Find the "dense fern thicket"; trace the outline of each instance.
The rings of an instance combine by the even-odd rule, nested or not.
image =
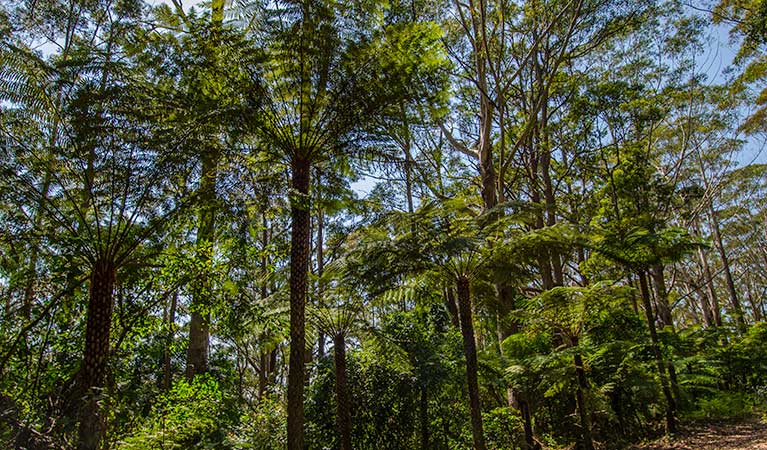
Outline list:
[[[620,449],[698,421],[764,416],[767,400],[767,169],[763,162],[766,13],[761,1],[690,2],[590,0],[214,1],[195,4],[133,0],[0,0],[0,447],[25,449],[285,449]],[[712,52],[724,25],[739,50],[731,66],[719,73]]]

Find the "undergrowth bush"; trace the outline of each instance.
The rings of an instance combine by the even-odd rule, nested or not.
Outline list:
[[[697,408],[690,413],[690,417],[694,419],[736,419],[751,416],[755,411],[755,400],[753,396],[743,393],[720,392],[713,396],[699,399],[696,404]]]
[[[259,400],[257,407],[244,412],[239,419],[239,424],[228,432],[225,443],[221,448],[262,450],[281,450],[287,447],[287,436],[286,429],[287,417],[284,402],[275,396],[267,396]]]
[[[211,376],[198,376],[192,382],[182,379],[176,382],[168,393],[162,395],[149,415],[138,428],[117,443],[116,448],[120,450],[135,450],[213,448],[220,447],[224,439],[224,426],[230,421],[227,415],[225,398],[216,381]]]
[[[487,412],[483,413],[483,423],[488,447],[500,450],[510,450],[520,448],[524,440],[524,426],[522,418],[518,415],[512,414],[508,407],[500,407]]]

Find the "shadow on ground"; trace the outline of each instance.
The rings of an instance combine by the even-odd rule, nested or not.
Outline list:
[[[713,422],[694,424],[686,427],[672,439],[664,438],[649,444],[632,447],[632,450],[767,450],[767,424],[763,423],[756,417],[745,421],[733,422]]]

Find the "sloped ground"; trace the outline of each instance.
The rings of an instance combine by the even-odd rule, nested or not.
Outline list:
[[[664,438],[660,440],[646,445],[633,447],[632,450],[767,450],[767,425],[755,417],[744,421],[734,422],[714,422],[692,425],[686,428],[672,439]]]

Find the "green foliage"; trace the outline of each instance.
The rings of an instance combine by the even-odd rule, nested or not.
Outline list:
[[[658,347],[676,373],[676,399],[686,420],[744,416],[765,407],[767,389],[764,164],[745,164],[736,126],[751,132],[765,129],[766,1],[721,0],[715,11],[743,39],[732,84],[716,87],[697,65],[707,23],[679,1],[578,1],[446,3],[431,0],[226,2],[225,23],[205,5],[186,10],[179,4],[147,5],[138,0],[38,0],[0,3],[0,444],[4,448],[74,448],[82,398],[81,384],[91,267],[104,257],[118,268],[110,324],[108,373],[100,390],[111,446],[124,449],[217,448],[283,449],[286,445],[285,374],[289,349],[290,214],[291,204],[311,214],[306,320],[308,367],[305,429],[310,448],[337,448],[335,380],[328,335],[346,336],[354,449],[467,449],[471,444],[465,360],[454,296],[455,280],[469,280],[479,367],[479,394],[488,448],[522,448],[524,418],[507,404],[509,394],[529,407],[534,437],[550,447],[569,447],[581,437],[575,392],[582,390],[595,441],[620,449],[654,433],[663,419],[665,403],[653,349],[636,287],[636,273],[664,264],[674,326],[660,330]],[[190,312],[211,315],[209,373],[190,382],[183,380]],[[731,330],[732,300],[723,280],[724,256],[728,254],[748,328]],[[286,182],[295,161],[308,164],[312,181],[309,192],[292,192]],[[725,326],[701,325],[701,304],[718,300]],[[479,198],[491,181],[499,204],[488,209]],[[722,254],[706,251],[715,231],[721,235]],[[361,200],[363,191],[373,178],[385,180]],[[660,287],[650,285],[650,300],[662,301]],[[754,114],[741,125],[742,104]]]
[[[285,426],[286,416],[283,402],[277,397],[270,396],[260,399],[256,407],[247,411],[240,416],[237,425],[228,430],[225,440],[219,448],[266,450],[277,450],[285,448],[287,440]]]
[[[696,409],[689,414],[691,418],[698,419],[740,419],[752,416],[755,411],[754,400],[752,396],[743,393],[733,392],[718,392],[713,396],[697,400]]]
[[[741,39],[734,63],[740,67],[741,71],[730,86],[731,91],[738,94],[751,87],[757,87],[756,100],[750,99],[746,101],[754,101],[757,106],[756,110],[751,113],[742,127],[749,133],[755,133],[764,131],[765,116],[767,112],[765,105],[767,98],[767,91],[762,87],[767,74],[767,63],[763,51],[767,42],[767,7],[762,0],[720,0],[715,6],[712,16],[714,22],[730,25],[730,36]]]
[[[493,449],[502,450],[515,450],[522,447],[524,441],[523,436],[523,424],[522,420],[519,416],[512,413],[510,408],[506,407],[501,407],[483,413],[483,423],[488,447]]]
[[[666,227],[656,230],[640,227],[634,227],[616,232],[612,230],[596,229],[589,245],[610,259],[632,269],[646,268],[654,264],[673,262],[692,252],[700,243],[685,230],[678,227]]]
[[[461,336],[454,330],[446,330],[447,312],[437,304],[431,307],[409,312],[388,314],[381,326],[381,337],[398,346],[410,363],[406,371],[377,347],[365,346],[359,349],[351,349],[347,354],[347,373],[352,402],[353,441],[355,448],[366,449],[389,448],[414,448],[420,445],[424,423],[422,412],[425,394],[427,413],[425,420],[432,448],[459,448],[471,441],[466,406],[461,396],[455,396],[463,387],[465,376],[459,362],[462,357]],[[307,437],[314,448],[332,448],[337,445],[333,370],[331,357],[317,361],[315,376],[307,391]],[[499,418],[499,427],[506,427],[512,419]],[[512,437],[498,435],[499,442]],[[467,414],[455,414],[456,408],[463,410]],[[447,435],[444,430],[457,430]]]
[[[395,371],[386,362],[377,359],[371,360],[356,352],[348,352],[347,357],[347,370],[352,402],[353,441],[356,448],[365,449],[383,448],[387,449],[408,448],[415,442],[415,432],[418,421],[417,390],[411,378],[406,374]],[[335,431],[335,408],[334,399],[329,398],[334,391],[334,381],[332,375],[332,367],[328,362],[320,366],[320,371],[324,372],[312,386],[306,411],[310,424],[307,433],[308,441],[317,447],[332,446],[337,437]]]
[[[226,425],[232,421],[231,412],[228,408],[228,401],[215,380],[207,376],[198,376],[191,382],[182,379],[176,382],[168,393],[159,397],[151,411],[142,423],[126,436],[118,441],[117,448],[135,450],[165,448],[169,449],[206,448],[220,445],[224,442]]]
[[[734,330],[723,329],[715,330],[690,330],[680,336],[680,340],[675,346],[675,350],[683,356],[677,361],[680,384],[695,398],[708,397],[721,391],[730,392],[742,392],[754,394],[763,386],[767,384],[767,355],[761,342],[767,336],[765,323],[758,323],[749,329],[747,334],[741,338],[737,337]]]

